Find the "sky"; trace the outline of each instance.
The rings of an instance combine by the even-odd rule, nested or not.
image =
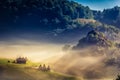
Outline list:
[[[83,5],[88,6],[92,9],[95,10],[103,10],[107,8],[111,8],[115,6],[120,6],[120,0],[72,0],[78,2]]]

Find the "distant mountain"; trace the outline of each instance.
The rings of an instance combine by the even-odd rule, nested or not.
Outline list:
[[[74,49],[78,49],[86,47],[94,46],[98,47],[96,46],[101,47],[112,47],[113,46],[113,42],[107,39],[103,33],[95,30],[93,30],[89,32],[86,37],[83,38],[79,40],[78,44],[72,48]]]
[[[104,23],[115,26],[119,28],[120,28],[120,22],[119,24],[120,20],[120,7],[116,6],[114,8],[106,9],[105,8],[102,12],[98,11],[93,11],[94,17],[95,19],[100,21],[100,22]]]
[[[95,29],[104,33],[106,37],[112,40],[118,40],[119,42],[119,31],[120,33],[119,26],[119,7],[116,7],[111,9],[107,9],[102,12],[100,11],[95,11],[91,10],[88,6],[82,6],[82,5],[77,3],[77,2],[66,0],[0,0],[0,12],[1,10],[0,17],[0,35],[1,39],[6,39],[6,37],[17,37],[19,36],[23,38],[43,40],[43,41],[47,41],[47,40],[55,42],[72,42],[76,41],[84,36],[90,31]],[[31,34],[32,36],[32,37],[30,36]],[[73,37],[73,39],[70,38]]]

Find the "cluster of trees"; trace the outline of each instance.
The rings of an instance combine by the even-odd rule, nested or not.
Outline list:
[[[26,64],[27,60],[28,61],[27,57],[17,57],[19,58],[15,58],[17,59],[12,61],[8,60],[8,63],[12,63],[10,62],[14,63],[21,64]]]
[[[45,64],[43,65],[39,65],[39,68],[38,69],[44,72],[52,70],[51,69],[49,65],[48,64],[47,68]]]
[[[1,10],[0,20],[1,24],[7,25],[6,23],[10,23],[8,25],[19,25],[17,24],[25,25],[48,26],[53,26],[52,28],[60,27],[63,28],[65,27],[65,25],[69,24],[70,21],[78,18],[91,19],[95,19],[105,23],[108,23],[117,26],[119,26],[120,11],[120,7],[117,6],[111,9],[106,9],[102,11],[104,12],[92,10],[87,6],[86,7],[73,1],[63,0],[1,0],[0,3],[0,12]],[[33,22],[30,24],[28,23]],[[57,25],[59,24],[60,26]]]
[[[48,26],[53,26],[52,28],[56,27],[54,26],[60,27],[65,26],[70,20],[78,18],[84,18],[88,19],[93,18],[93,16],[92,11],[88,8],[90,7],[85,7],[75,2],[66,0],[1,0],[0,3],[0,9],[1,13],[0,18],[0,22],[3,22],[1,24],[7,25],[6,23],[10,23],[8,25],[25,25]],[[60,26],[57,25],[59,24]]]
[[[74,49],[78,49],[87,47],[92,46],[102,47],[106,48],[111,47],[115,44],[112,43],[112,41],[108,40],[103,33],[96,30],[91,30],[93,31],[88,32],[87,36],[82,38],[83,39],[80,39],[77,45],[72,48]]]
[[[105,9],[101,12],[102,11],[93,11],[93,12],[95,19],[107,24],[113,25],[118,27],[119,29],[120,27],[120,22],[119,24],[120,20],[120,7],[116,6],[113,8],[109,9]]]
[[[15,63],[22,64],[26,64],[27,60],[28,60],[27,57],[18,57],[15,61]]]

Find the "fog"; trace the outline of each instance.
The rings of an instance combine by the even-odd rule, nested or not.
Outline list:
[[[68,74],[77,76],[82,77],[86,80],[86,79],[91,80],[111,80],[115,79],[115,78],[118,74],[120,69],[118,68],[120,67],[116,67],[120,64],[115,63],[116,65],[115,64],[114,66],[114,61],[110,62],[110,60],[113,56],[113,54],[110,53],[113,52],[117,50],[118,49],[103,49],[102,51],[98,51],[96,50],[92,47],[89,48],[81,49],[78,51],[69,51],[60,59],[54,64],[52,64],[56,66],[53,68],[57,71]],[[116,58],[120,55],[118,55],[119,51],[114,53],[114,58],[115,56]]]
[[[52,57],[57,56],[59,57],[64,54],[62,50],[61,51],[61,47],[64,45],[56,44],[46,43],[38,42],[40,43],[36,42],[31,42],[23,41],[25,42],[13,43],[4,43],[6,44],[2,43],[0,46],[0,57],[3,58],[11,58],[24,57],[28,57],[28,59],[34,62],[39,62]]]
[[[52,68],[53,71],[62,73],[76,76],[81,77],[85,79],[92,80],[99,80],[97,79],[106,80],[111,80],[115,79],[115,78],[119,72],[120,68],[119,61],[119,50],[117,49],[104,49],[96,50],[95,47],[91,47],[78,50],[78,51],[70,49],[72,48],[70,45],[64,46],[64,44],[58,44],[46,43],[38,42],[40,43],[34,42],[30,42],[30,45],[27,41],[27,44],[24,43],[26,43],[24,40],[23,44],[21,43],[10,44],[6,43],[7,44],[2,43],[0,46],[0,57],[3,58],[10,58],[14,59],[21,56],[24,57],[28,57],[29,60],[33,62],[39,62],[47,64],[49,64],[53,67]],[[115,62],[114,60],[115,57]],[[112,59],[112,63],[111,61]]]

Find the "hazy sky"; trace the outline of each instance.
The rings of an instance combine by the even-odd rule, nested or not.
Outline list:
[[[120,6],[120,0],[74,0],[72,1],[76,1],[84,5],[88,6],[92,9],[97,10],[102,10],[107,8],[111,8],[115,6]]]
[[[34,41],[22,40],[22,41],[20,40],[13,43],[9,42],[4,43],[0,42],[0,58],[16,58],[21,56],[22,57],[28,57],[29,60],[36,61],[41,61],[47,59],[47,58],[56,57],[56,56],[61,57],[64,53],[62,50],[63,45],[59,44],[55,44],[47,43],[39,42],[39,43]]]

